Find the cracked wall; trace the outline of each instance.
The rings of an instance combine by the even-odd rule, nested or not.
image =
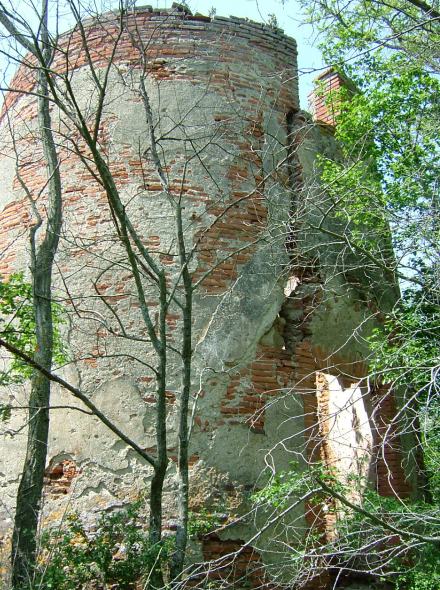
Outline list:
[[[185,239],[197,250],[190,267],[194,283],[199,282],[194,303],[193,419],[190,452],[192,509],[223,508],[231,521],[247,512],[251,493],[266,482],[268,473],[290,468],[290,462],[324,452],[317,432],[320,375],[329,374],[328,381],[345,379],[343,387],[327,387],[333,406],[340,408],[342,391],[356,392],[356,383],[364,374],[365,343],[357,328],[367,325],[369,312],[345,278],[332,273],[340,252],[311,231],[307,220],[316,216],[315,153],[336,151],[330,132],[312,125],[298,109],[296,43],[276,30],[241,19],[208,18],[163,12],[138,11],[129,17],[126,27],[139,30],[149,58],[147,87],[161,144],[161,154],[172,192],[185,200]],[[117,316],[128,332],[142,338],[139,304],[113,226],[104,191],[60,139],[65,216],[57,261],[56,295],[69,312],[64,330],[71,362],[58,370],[68,381],[88,392],[96,405],[143,447],[154,452],[154,375],[148,366],[155,363],[152,348],[133,339],[115,338],[109,327]],[[44,523],[56,522],[66,510],[77,510],[87,522],[93,522],[99,509],[121,506],[146,489],[152,470],[95,418],[77,410],[84,409],[60,388],[54,387],[52,404],[71,407],[52,411]],[[178,276],[171,210],[150,157],[147,128],[137,87],[139,76],[139,56],[128,35],[123,36],[110,75],[100,140],[128,212],[152,256],[165,267],[170,285]],[[13,153],[6,111],[15,136],[21,174],[32,191],[39,191],[46,181],[37,139],[35,98],[24,93],[32,87],[32,74],[22,65],[13,83],[23,94],[7,95],[0,128],[3,151]],[[28,266],[26,239],[31,214],[16,177],[14,158],[0,158],[2,222],[0,271],[7,274]],[[14,412],[0,446],[3,534],[10,527],[26,437],[22,412]],[[179,394],[180,366],[176,355],[170,352],[167,399],[170,467],[165,497],[166,519],[171,531],[175,515],[176,407]],[[84,106],[93,98],[93,87],[77,31],[63,36],[62,44],[68,45],[73,87]],[[215,539],[208,540],[199,556],[220,555],[228,546],[240,546],[255,535],[259,519],[223,528]],[[85,23],[96,67],[106,66],[116,25],[111,14],[100,23]],[[272,530],[256,542],[255,550],[265,564],[274,563]],[[180,310],[173,306],[167,316],[169,342],[178,342],[181,322]],[[360,436],[371,445],[361,401],[357,397]],[[26,403],[26,386],[3,392],[18,405]],[[333,426],[343,438],[353,436],[352,421],[347,431],[342,412]],[[304,506],[299,506],[291,518],[305,529]],[[150,309],[157,314],[158,302],[146,286]],[[52,113],[63,133],[68,131],[58,112]],[[63,67],[61,54],[55,56],[54,69]],[[341,460],[341,449],[333,444],[332,450]],[[384,292],[380,306],[393,298]]]

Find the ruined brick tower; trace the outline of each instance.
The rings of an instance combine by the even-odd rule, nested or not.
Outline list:
[[[319,196],[314,167],[315,153],[332,153],[335,148],[331,132],[311,123],[298,106],[296,43],[278,30],[242,19],[192,16],[183,12],[140,10],[128,15],[116,47],[120,23],[114,14],[83,23],[91,62],[99,74],[113,58],[99,141],[128,212],[150,255],[165,268],[170,285],[179,280],[171,208],[151,158],[148,128],[136,82],[144,63],[161,160],[173,195],[183,201],[187,244],[195,250],[191,265],[193,283],[198,285],[194,295],[194,348],[190,462],[192,491],[191,508],[196,512],[204,506],[226,513],[231,520],[249,510],[249,493],[265,479],[264,471],[288,469],[291,463],[321,458],[346,472],[377,472],[373,451],[381,435],[372,431],[360,379],[365,375],[366,345],[358,335],[360,325],[369,325],[370,308],[358,292],[371,278],[360,277],[354,288],[345,275],[333,273],[342,250],[310,229]],[[57,262],[56,295],[69,316],[63,329],[70,360],[59,372],[90,395],[94,402],[144,448],[154,448],[153,408],[155,401],[153,373],[154,353],[144,342],[114,336],[121,328],[141,338],[139,301],[134,294],[133,279],[122,260],[104,190],[73,153],[66,119],[54,110],[57,126],[64,201],[64,222]],[[94,509],[123,504],[145,488],[152,471],[94,418],[71,409],[52,411],[45,511],[46,522],[59,517],[65,509],[76,509],[87,519]],[[46,176],[36,135],[36,99],[28,93],[34,84],[32,67],[21,66],[12,86],[21,92],[7,95],[0,125],[2,152],[17,156],[0,158],[1,202],[1,274],[28,268],[27,236],[32,211],[17,176],[17,169],[32,194],[43,193],[37,202],[43,213]],[[96,107],[89,60],[79,30],[63,35],[52,68],[69,74],[76,95],[91,118]],[[24,447],[23,414],[16,412],[7,427],[18,434],[0,441],[4,534],[10,526]],[[170,349],[168,384],[170,474],[177,445],[173,423],[179,392],[179,362],[173,351],[180,338],[181,314],[175,306],[166,315]],[[254,535],[256,522],[241,522],[202,542],[200,558],[210,559],[242,545]],[[399,448],[388,449],[395,472],[388,485],[404,495],[410,485],[403,475]],[[276,565],[277,554],[270,552],[271,531],[257,542],[262,560]],[[76,405],[63,390],[54,390],[53,405]],[[173,528],[173,481],[167,487],[169,527]],[[5,392],[25,405],[26,388]],[[305,528],[304,507],[299,506],[294,516]],[[153,311],[159,307],[152,287],[148,304]],[[378,302],[385,307],[391,295],[384,291]]]

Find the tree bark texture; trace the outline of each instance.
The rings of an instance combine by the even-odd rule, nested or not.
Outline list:
[[[33,289],[33,301],[36,337],[35,361],[50,372],[52,364],[53,353],[52,292],[52,271],[54,259],[57,250],[62,219],[61,184],[56,147],[53,136],[49,106],[47,77],[45,71],[41,68],[38,74],[39,97],[38,102],[38,120],[48,179],[48,199],[46,229],[45,236],[40,245],[36,246],[36,232],[41,224],[41,220],[31,231],[31,266]],[[12,588],[17,589],[23,586],[32,578],[36,555],[38,524],[46,462],[49,426],[50,380],[36,369],[31,382],[28,419],[29,426],[25,461],[18,490],[12,544]],[[47,24],[47,0],[43,0],[41,35],[42,47],[39,48],[43,62],[48,65],[51,59],[51,51],[48,45]]]

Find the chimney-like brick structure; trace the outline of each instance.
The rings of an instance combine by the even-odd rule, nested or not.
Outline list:
[[[315,78],[314,82],[315,86],[314,90],[308,95],[309,109],[317,123],[323,123],[331,126],[335,126],[337,117],[340,111],[340,98],[338,95],[338,91],[345,87],[351,92],[355,92],[355,88],[352,82],[347,79],[340,73],[332,68],[328,68]]]

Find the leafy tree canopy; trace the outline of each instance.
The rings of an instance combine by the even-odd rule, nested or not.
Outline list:
[[[426,2],[422,0],[394,0],[390,2],[383,0],[351,0],[344,2],[337,0],[315,0],[311,3],[304,0],[302,3],[309,19],[323,35],[321,46],[327,63],[344,63],[350,66],[355,63],[355,70],[371,50],[382,48],[403,53],[412,62],[431,72],[440,72],[440,6],[438,0]],[[367,64],[365,71],[369,69]]]

